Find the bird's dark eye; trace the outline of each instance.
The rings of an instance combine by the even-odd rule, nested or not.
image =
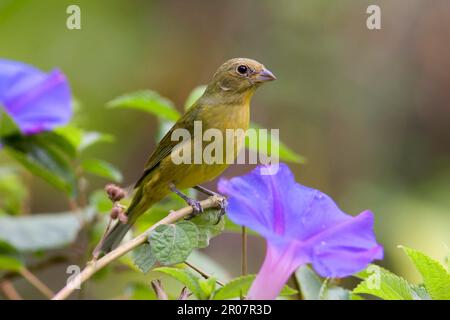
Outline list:
[[[244,65],[239,65],[237,68],[237,72],[242,75],[246,74],[248,70],[248,67]]]

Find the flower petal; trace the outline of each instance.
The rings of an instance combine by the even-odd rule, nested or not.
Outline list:
[[[241,177],[235,177],[230,180],[220,179],[218,186],[218,190],[222,193],[230,196],[227,212],[231,220],[239,224],[244,225],[254,230],[275,241],[283,239],[279,235],[284,235],[287,228],[290,228],[288,219],[289,217],[284,212],[291,211],[293,204],[289,202],[291,192],[296,185],[294,178],[288,167],[281,163],[278,170],[275,175],[261,175],[260,171],[262,167],[258,167],[248,174]]]
[[[10,61],[0,60],[0,103],[4,106],[6,111],[12,118],[24,134],[32,134],[51,129],[66,124],[70,119],[72,114],[71,101],[71,92],[65,76],[60,70],[54,70],[48,75],[32,67],[19,63]]]
[[[343,277],[348,276],[363,269],[372,261],[376,259],[382,259],[383,255],[383,248],[377,244],[373,230],[373,215],[371,211],[366,211],[355,217],[348,217],[345,221],[330,228],[323,232],[318,234],[304,242],[304,246],[309,248],[310,258],[314,268],[321,276],[328,277]]]
[[[252,300],[269,300],[276,298],[291,275],[303,262],[296,254],[297,249],[295,244],[293,243],[283,246],[275,246],[271,243],[267,243],[267,249],[265,259],[261,268],[251,287],[247,296],[247,299]]]
[[[355,217],[346,214],[338,208],[336,204],[330,197],[318,190],[303,186],[295,182],[292,174],[286,165],[280,163],[278,172],[271,176],[260,174],[260,166],[247,175],[229,180],[221,180],[218,187],[219,191],[229,196],[228,216],[234,222],[248,227],[256,231],[266,238],[270,246],[279,250],[278,256],[281,256],[292,243],[296,249],[294,256],[290,260],[300,260],[304,263],[311,263],[320,275],[327,277],[341,277],[350,275],[365,268],[369,262],[375,259],[381,259],[383,254],[382,247],[377,244],[373,230],[373,213],[366,211]]]

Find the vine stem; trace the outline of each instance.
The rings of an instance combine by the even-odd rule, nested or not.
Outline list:
[[[241,272],[243,276],[247,274],[248,270],[247,251],[247,234],[246,227],[244,226],[242,226],[242,248],[241,255],[242,253],[241,260]]]
[[[211,276],[202,270],[198,267],[193,265],[190,263],[186,261],[183,263],[185,264],[189,267],[194,270],[198,273],[203,277],[206,279],[212,278],[211,277]],[[224,286],[225,284],[219,280],[217,279],[216,278],[216,283],[220,285],[220,286]]]
[[[45,284],[31,272],[26,268],[22,267],[19,271],[20,275],[24,278],[33,286],[40,292],[49,299],[51,299],[54,295],[53,291]]]
[[[173,223],[187,216],[192,213],[193,209],[190,207],[185,207],[175,211],[171,211],[167,216],[153,225],[143,233],[129,241],[124,243],[98,260],[94,260],[87,263],[86,267],[76,276],[70,281],[51,299],[54,300],[63,300],[68,298],[73,291],[81,287],[81,285],[91,277],[98,271],[125,254],[131,251],[140,245],[146,242],[149,234],[151,232],[160,225]],[[200,205],[205,209],[218,207],[223,199],[218,196],[212,196],[200,202]]]
[[[22,296],[21,296],[15,288],[11,281],[7,280],[4,280],[0,282],[0,289],[3,293],[7,299],[12,300],[23,300]]]

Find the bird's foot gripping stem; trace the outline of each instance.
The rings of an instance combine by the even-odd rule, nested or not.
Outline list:
[[[222,218],[226,213],[226,208],[228,204],[227,199],[225,197],[221,196],[220,197],[218,201],[218,207],[220,211],[220,214],[216,223],[214,224],[218,224],[221,220]]]
[[[193,211],[189,218],[195,217],[197,215],[203,212],[203,209],[199,201],[196,200],[189,197],[176,188],[176,186],[172,183],[170,183],[169,186],[170,190],[176,194],[184,200],[187,204],[193,208]]]
[[[193,188],[209,196],[216,196],[218,199],[218,207],[220,211],[220,215],[219,220],[220,222],[220,218],[226,213],[227,201],[226,197],[220,194],[206,188],[199,185],[198,185]]]

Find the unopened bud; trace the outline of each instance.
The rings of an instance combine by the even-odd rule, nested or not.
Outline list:
[[[112,184],[108,184],[107,186],[106,184],[105,190],[108,196],[111,201],[115,202],[119,201],[125,197],[125,191],[120,187],[116,185]]]
[[[124,223],[124,224],[128,222],[128,216],[124,213],[126,212],[122,210],[119,214],[118,217],[120,222]]]
[[[117,219],[123,210],[119,207],[118,206],[114,206],[111,210],[110,212],[110,216],[113,220]]]

